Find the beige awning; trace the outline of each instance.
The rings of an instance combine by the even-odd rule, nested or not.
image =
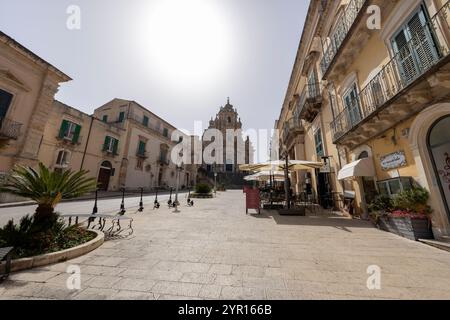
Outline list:
[[[373,163],[373,158],[364,158],[351,163],[346,165],[339,171],[338,176],[338,180],[344,180],[353,179],[359,177],[371,177],[375,176],[375,169]]]

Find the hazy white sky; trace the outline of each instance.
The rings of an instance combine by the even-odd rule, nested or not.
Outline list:
[[[0,29],[7,34],[73,78],[70,83],[62,85],[56,99],[88,113],[115,97],[135,100],[178,127],[191,130],[195,120],[208,121],[226,101],[228,95],[238,111],[246,128],[271,128],[279,114],[288,83],[309,1],[304,0],[69,0],[0,0]],[[81,10],[81,30],[69,30],[66,26],[68,15],[65,10],[71,5],[78,5]]]

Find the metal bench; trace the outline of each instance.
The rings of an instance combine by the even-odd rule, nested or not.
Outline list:
[[[12,252],[14,248],[12,247],[6,247],[4,248],[0,248],[0,264],[4,259],[5,261],[4,265],[3,273],[0,273],[0,282],[1,282],[6,279],[9,275],[11,267],[11,260]]]
[[[122,232],[126,230],[130,230],[128,235],[132,235],[134,231],[132,225],[134,219],[120,215],[93,214],[67,214],[65,215],[61,215],[61,217],[68,220],[68,226],[70,226],[74,223],[79,225],[80,219],[87,219],[83,222],[88,222],[87,229],[96,229],[104,232],[112,236],[117,236]],[[129,222],[127,228],[123,228],[121,224],[123,221]],[[111,221],[110,227],[106,230],[107,221]]]

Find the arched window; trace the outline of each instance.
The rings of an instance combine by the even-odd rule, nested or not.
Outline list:
[[[112,169],[112,165],[111,162],[107,161],[103,161],[101,164],[101,167],[109,169]]]
[[[358,160],[365,159],[365,158],[369,158],[369,153],[366,151],[362,151],[364,152],[361,152],[358,158]]]
[[[450,125],[450,115],[440,119],[432,126],[428,135],[428,146],[431,158],[435,169],[435,173],[442,196],[443,201],[446,207],[448,213],[450,216],[450,136],[448,132]]]

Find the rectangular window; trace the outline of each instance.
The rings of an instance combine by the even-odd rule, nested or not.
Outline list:
[[[59,137],[61,139],[68,140],[72,142],[73,143],[78,143],[81,129],[81,126],[72,122],[67,120],[63,120],[63,121],[60,128]]]
[[[117,155],[118,153],[118,145],[119,141],[113,137],[107,136],[106,135],[103,147],[103,151]]]
[[[148,117],[144,115],[143,120],[143,125],[147,127],[148,127],[149,123],[149,118]]]
[[[13,98],[13,95],[8,92],[5,91],[0,89],[0,119],[1,119],[5,117],[10,106]]]
[[[392,40],[392,46],[398,62],[400,76],[405,83],[408,84],[417,78],[421,74],[430,68],[437,60],[439,56],[438,51],[429,22],[428,14],[422,5],[420,8],[397,33]]]
[[[139,141],[137,154],[140,156],[145,156],[146,150],[146,142],[142,141]]]
[[[165,163],[166,163],[167,159],[167,151],[165,150],[161,150],[160,157],[160,162]]]
[[[168,129],[166,128],[164,128],[163,131],[163,135],[164,137],[168,137],[169,133]]]
[[[68,157],[69,153],[66,151],[62,150],[58,152],[58,156],[57,158],[56,165],[59,167],[64,167],[68,165]]]
[[[351,126],[354,126],[359,123],[362,119],[360,107],[360,103],[356,84],[353,84],[352,88],[349,90],[347,92],[343,97],[348,119],[349,119]]]
[[[104,115],[102,119],[103,122],[107,123],[108,121],[108,116],[106,115]]]
[[[136,165],[136,169],[142,171],[143,169],[143,160],[141,159],[137,159]]]
[[[410,177],[398,177],[400,178],[388,179],[389,180],[380,181],[377,183],[379,192],[380,194],[385,195],[392,197],[396,195],[405,190],[409,190],[413,188],[414,184],[413,179]]]
[[[316,148],[316,153],[319,158],[323,157],[324,155],[323,142],[321,134],[321,130],[320,128],[315,132],[314,136]]]
[[[119,116],[118,122],[120,123],[124,121],[125,117],[125,112],[121,112],[120,111]]]

